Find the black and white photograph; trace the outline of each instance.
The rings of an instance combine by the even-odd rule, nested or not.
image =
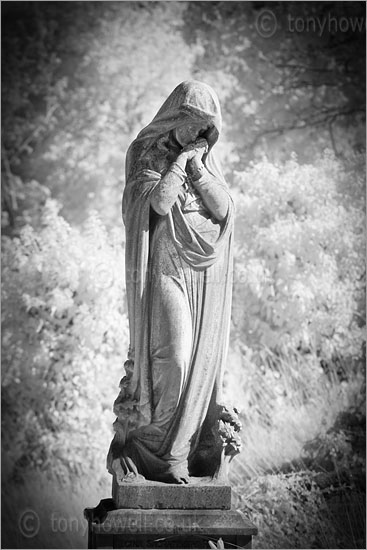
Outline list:
[[[139,549],[366,549],[366,2],[354,1],[70,1],[2,1],[1,160],[2,391],[1,396],[1,548],[22,549],[134,548]]]

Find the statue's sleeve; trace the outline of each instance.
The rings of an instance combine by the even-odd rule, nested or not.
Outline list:
[[[197,179],[192,180],[194,186],[200,194],[205,205],[211,213],[217,220],[222,221],[226,216],[228,212],[229,206],[231,200],[228,187],[219,180],[210,174],[207,170],[203,170],[202,175]]]
[[[169,212],[179,195],[186,178],[186,173],[178,163],[173,162],[170,166],[165,175],[161,178],[160,182],[156,185],[151,197],[151,206],[159,215],[165,215]]]

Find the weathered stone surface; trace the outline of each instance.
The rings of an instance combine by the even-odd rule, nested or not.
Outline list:
[[[221,112],[217,93],[207,84],[193,80],[180,83],[166,100],[150,124],[141,131],[128,149],[126,160],[126,183],[123,195],[122,211],[126,234],[125,260],[130,336],[129,352],[114,409],[117,418],[114,424],[115,433],[107,459],[108,471],[121,481],[133,477],[174,484],[189,481],[190,477],[208,476],[217,477],[225,460],[230,461],[240,448],[240,424],[236,410],[218,402],[223,370],[225,366],[230,324],[232,279],[234,204],[216,157],[215,146],[221,130]]]
[[[227,485],[208,483],[189,485],[170,484],[155,482],[133,483],[126,483],[118,485],[114,479],[112,490],[112,495],[116,508],[133,509],[177,509],[181,510],[196,509],[210,509],[229,510],[231,507],[231,488]]]
[[[95,533],[107,534],[146,535],[195,534],[205,534],[219,537],[226,535],[257,535],[257,529],[241,512],[233,510],[153,510],[121,509],[108,512],[107,518],[103,523],[94,525],[93,529]]]

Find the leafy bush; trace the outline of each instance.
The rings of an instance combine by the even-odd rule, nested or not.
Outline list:
[[[239,504],[257,526],[259,530],[258,536],[254,538],[255,547],[260,548],[331,548],[325,542],[332,540],[335,532],[325,500],[318,486],[308,473],[295,473],[291,474],[268,475],[255,478],[242,492]]]
[[[3,237],[3,288],[2,293],[3,363],[3,445],[7,473],[20,473],[28,467],[42,469],[61,479],[89,472],[98,478],[103,470],[110,437],[113,418],[111,408],[123,370],[123,359],[127,349],[127,324],[124,301],[124,266],[120,231],[107,233],[95,213],[90,216],[82,232],[69,226],[58,214],[58,207],[54,201],[48,201],[42,217],[42,226],[38,231],[27,225],[21,230],[19,238]]]
[[[3,157],[8,161],[3,173],[5,192],[3,205],[14,218],[19,210],[16,200],[19,191],[16,181],[27,182],[31,177],[50,188],[63,205],[63,217],[77,225],[85,220],[90,209],[97,209],[107,226],[114,226],[120,211],[121,182],[124,172],[124,157],[129,144],[144,125],[148,123],[168,95],[179,82],[189,78],[196,48],[187,46],[181,35],[181,15],[186,6],[182,3],[104,2],[74,2],[65,11],[63,3],[51,2],[40,5],[25,6],[22,16],[10,18],[9,25],[4,26],[4,64],[3,107],[5,116],[3,125],[4,141]]]
[[[228,86],[229,92],[223,100],[222,105],[227,126],[226,130],[240,166],[255,158],[259,159],[264,152],[273,160],[286,159],[291,151],[296,151],[304,162],[312,162],[316,154],[325,147],[333,148],[336,154],[346,157],[355,149],[365,150],[365,80],[364,8],[360,3],[299,2],[275,3],[270,1],[258,3],[221,1],[217,2],[195,1],[184,13],[185,26],[184,31],[188,43],[201,45],[201,53],[195,63],[199,78],[216,87]],[[349,33],[330,31],[290,32],[290,21],[298,18],[303,21],[324,20],[328,17],[335,21],[360,21],[361,29],[349,29]],[[261,27],[262,16],[269,17],[275,25],[265,39]]]
[[[251,478],[246,482],[239,480],[234,489],[235,503],[258,526],[259,534],[254,540],[254,548],[365,548],[365,406],[361,399],[359,406],[354,405],[345,412],[339,414],[333,426],[305,444],[297,460],[279,466],[276,473],[272,474],[266,472]]]
[[[364,295],[365,259],[364,205],[363,174],[348,171],[328,151],[314,165],[299,165],[295,157],[283,164],[272,164],[266,160],[252,165],[245,171],[237,174],[235,197],[237,207],[236,232],[234,322],[236,336],[251,348],[258,349],[264,346],[283,351],[290,349],[317,350],[321,357],[330,358],[334,355],[360,357],[364,339],[362,302]]]

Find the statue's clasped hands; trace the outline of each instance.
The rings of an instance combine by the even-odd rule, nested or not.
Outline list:
[[[181,152],[186,155],[188,162],[198,156],[201,161],[203,155],[208,152],[208,144],[205,138],[199,138],[194,142],[189,144],[184,147]]]

